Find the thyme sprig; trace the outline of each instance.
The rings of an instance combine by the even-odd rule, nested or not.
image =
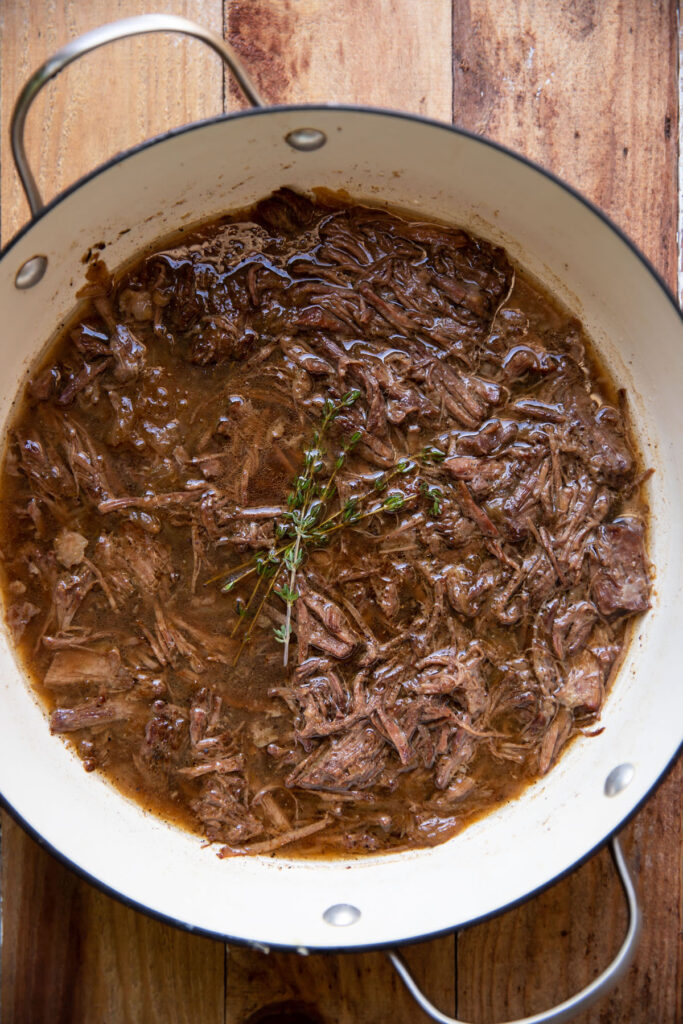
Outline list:
[[[274,594],[284,603],[286,610],[284,623],[274,629],[275,639],[284,645],[283,664],[287,666],[292,628],[292,610],[299,596],[296,586],[296,577],[310,550],[324,546],[336,532],[381,514],[397,513],[419,496],[416,492],[409,496],[389,484],[397,478],[415,472],[420,464],[428,465],[442,462],[447,456],[439,449],[429,445],[415,458],[400,458],[395,465],[378,476],[369,490],[346,500],[334,511],[328,514],[330,503],[337,493],[336,478],[363,435],[357,430],[343,439],[330,467],[327,443],[330,427],[343,411],[353,406],[360,396],[360,390],[348,391],[340,400],[324,399],[320,423],[303,451],[303,468],[294,480],[286,501],[286,510],[276,518],[275,535],[280,545],[256,552],[252,559],[233,568],[229,573],[212,579],[222,579],[221,591],[228,593],[250,576],[256,577],[247,601],[237,598],[237,619],[231,633],[233,637],[248,619],[251,608],[255,609],[244,632],[234,663],[238,660],[269,597]],[[440,488],[421,483],[419,490],[428,499],[432,516],[440,516],[442,495]],[[261,594],[261,586],[266,583],[265,591]]]
[[[325,508],[325,504],[335,491],[334,479],[347,457],[361,438],[360,432],[356,432],[343,444],[342,449],[336,459],[332,473],[323,487],[318,486],[317,478],[325,466],[325,455],[324,440],[328,429],[341,412],[353,405],[360,396],[360,390],[351,390],[336,404],[328,397],[323,404],[323,415],[319,429],[313,434],[311,447],[304,451],[304,472],[295,479],[293,491],[287,497],[288,511],[283,514],[279,532],[284,536],[290,534],[294,542],[284,549],[282,559],[289,572],[289,578],[286,589],[281,590],[280,594],[286,605],[286,618],[281,634],[276,632],[276,638],[284,643],[283,664],[287,666],[291,631],[291,621],[292,609],[297,596],[294,590],[296,575],[303,560],[306,543],[316,539],[315,528]]]

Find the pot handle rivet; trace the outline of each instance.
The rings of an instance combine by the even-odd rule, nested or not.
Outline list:
[[[23,263],[18,270],[15,277],[15,288],[23,290],[31,288],[39,282],[43,277],[47,268],[47,257],[40,255],[36,255]]]
[[[314,151],[322,147],[327,142],[327,136],[323,131],[313,128],[300,128],[290,132],[285,136],[285,140],[290,147],[297,150],[309,152]]]
[[[337,927],[347,927],[357,922],[361,916],[361,911],[356,907],[352,905],[343,903],[330,906],[323,913],[323,918],[327,924]]]
[[[616,795],[623,791],[631,782],[635,774],[635,769],[632,763],[624,763],[615,767],[608,775],[606,779],[604,789],[605,795],[611,797]]]

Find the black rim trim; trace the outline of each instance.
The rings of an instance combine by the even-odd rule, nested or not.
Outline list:
[[[645,254],[606,213],[577,189],[531,159],[495,141],[462,128],[419,115],[394,110],[348,104],[297,104],[245,110],[217,116],[176,128],[123,151],[75,182],[48,202],[36,217],[23,226],[0,251],[1,262],[23,236],[58,205],[92,179],[137,153],[168,140],[220,122],[267,115],[276,112],[350,112],[374,115],[415,122],[465,137],[482,145],[492,148],[543,176],[584,205],[621,239],[650,274],[683,323],[683,314],[671,289]],[[683,740],[660,774],[636,804],[627,811],[614,828],[562,871],[522,896],[488,913],[449,927],[392,942],[336,947],[306,947],[309,951],[334,954],[366,950],[383,950],[426,941],[482,923],[522,904],[541,893],[577,869],[606,845],[637,813],[673,768],[683,747]],[[104,894],[147,916],[191,933],[236,945],[286,951],[294,949],[293,945],[246,939],[202,928],[150,908],[112,888],[82,868],[41,836],[0,793],[0,805],[32,839],[64,865]]]

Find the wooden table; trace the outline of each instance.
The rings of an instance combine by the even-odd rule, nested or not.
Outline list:
[[[230,36],[269,101],[333,100],[399,108],[443,119],[498,139],[549,167],[593,199],[631,235],[674,289],[677,280],[678,86],[677,10],[673,0],[272,0],[50,0],[2,0],[0,56],[2,71],[2,238],[6,242],[28,217],[6,144],[11,104],[28,74],[64,41],[103,22],[152,9],[184,14]],[[133,912],[95,890],[46,854],[5,815],[2,825],[2,1021],[11,1024],[106,1022],[240,1024],[261,1007],[286,1001],[315,1008],[324,1024],[413,1024],[425,1020],[378,954],[334,956],[265,955],[185,934]],[[623,934],[626,911],[605,851],[533,902],[465,932],[409,948],[405,956],[437,1005],[470,1021],[499,1021],[541,1010],[585,985],[616,950]],[[241,101],[225,82],[217,59],[195,42],[157,37],[119,43],[69,69],[47,89],[31,114],[27,145],[44,195],[51,196],[114,152],[181,123],[233,109]],[[683,1020],[683,947],[681,939],[681,805],[683,762],[679,761],[660,788],[624,831],[625,849],[637,878],[646,921],[637,960],[616,991],[579,1019],[585,1023],[665,1024]]]

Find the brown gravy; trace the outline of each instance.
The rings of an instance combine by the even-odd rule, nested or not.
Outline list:
[[[225,218],[146,256],[113,281],[101,263],[90,267],[85,307],[52,347],[18,406],[3,467],[1,541],[4,603],[22,664],[50,711],[51,729],[70,739],[88,770],[100,770],[149,809],[223,844],[224,852],[361,853],[438,844],[551,768],[571,737],[597,721],[633,616],[650,606],[640,485],[643,474],[632,445],[624,403],[592,354],[580,325],[511,265],[504,252],[457,229],[360,207],[317,203],[283,190],[248,212]]]

